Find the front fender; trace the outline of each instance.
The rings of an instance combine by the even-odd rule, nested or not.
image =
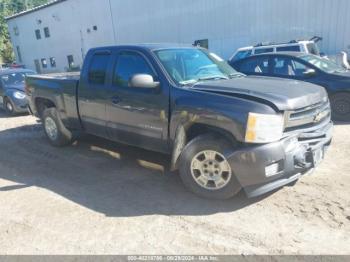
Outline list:
[[[175,169],[177,160],[183,149],[188,142],[188,132],[194,125],[202,126],[219,133],[226,134],[237,142],[244,143],[245,139],[246,124],[249,112],[272,114],[277,113],[274,109],[268,105],[260,102],[238,97],[213,93],[214,92],[206,92],[190,90],[175,90],[174,95],[174,100],[172,104],[172,113],[169,131],[170,142],[173,149],[172,162],[172,168]]]

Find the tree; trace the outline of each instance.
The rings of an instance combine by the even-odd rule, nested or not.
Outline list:
[[[10,40],[7,24],[5,18],[14,14],[30,9],[49,2],[49,0],[0,0],[0,55],[4,63],[10,63],[14,61],[14,55],[12,46]]]

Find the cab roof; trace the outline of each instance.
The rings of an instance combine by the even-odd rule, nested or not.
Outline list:
[[[201,47],[197,47],[190,44],[183,44],[165,43],[146,43],[142,44],[131,44],[125,45],[107,46],[90,49],[96,51],[100,50],[102,51],[108,49],[106,50],[123,49],[141,49],[145,50],[150,51],[165,49],[169,49],[188,48],[199,48]]]

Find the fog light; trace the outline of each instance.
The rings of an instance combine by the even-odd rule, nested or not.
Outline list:
[[[265,173],[266,177],[270,177],[276,175],[279,171],[279,163],[276,163],[265,167]]]

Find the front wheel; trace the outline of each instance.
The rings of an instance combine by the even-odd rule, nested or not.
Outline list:
[[[338,93],[330,97],[331,104],[332,110],[332,118],[337,121],[350,121],[350,93]]]
[[[45,133],[51,144],[58,147],[65,146],[70,144],[73,142],[73,138],[72,134],[63,124],[56,109],[57,108],[47,108],[49,109],[45,109],[42,115],[43,126],[44,126]]]
[[[197,138],[190,142],[185,148],[180,157],[180,175],[186,187],[196,194],[203,197],[213,199],[229,199],[238,193],[241,189],[241,185],[235,176],[229,163],[224,154],[225,150],[231,148],[229,142],[216,137],[212,135],[205,135]]]
[[[4,108],[6,112],[9,115],[13,115],[11,116],[15,115],[15,108],[13,104],[10,99],[6,98],[4,100]]]

